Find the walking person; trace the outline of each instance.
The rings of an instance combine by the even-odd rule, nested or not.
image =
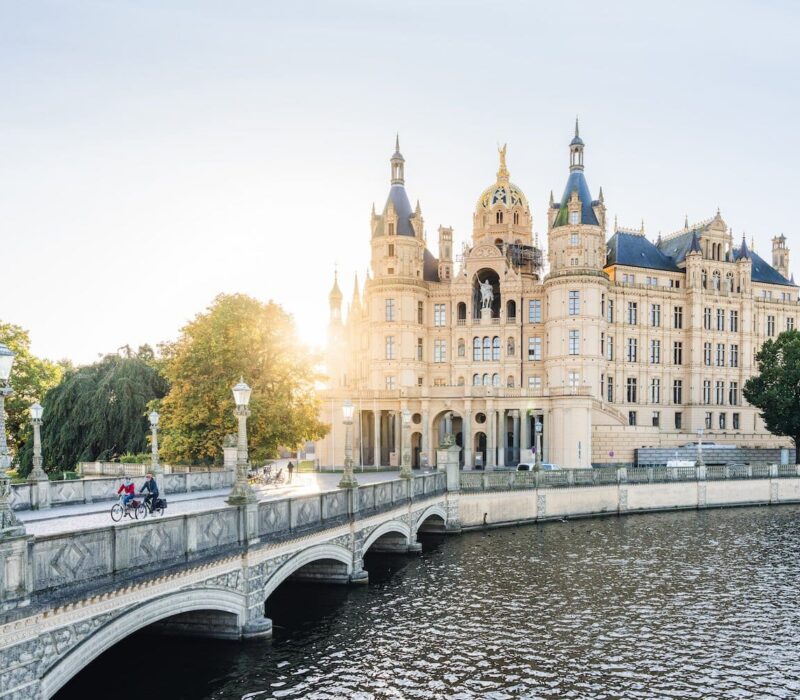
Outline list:
[[[294,465],[292,461],[290,460],[287,467],[288,471],[288,483],[291,484],[292,482],[293,477]]]

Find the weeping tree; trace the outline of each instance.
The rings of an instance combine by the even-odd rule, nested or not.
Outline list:
[[[146,415],[149,402],[164,397],[169,385],[153,366],[150,357],[143,351],[144,359],[131,350],[119,355],[109,355],[94,364],[67,371],[59,384],[47,392],[42,403],[45,408],[44,421],[42,428],[42,448],[46,472],[74,468],[78,462],[113,459],[124,453],[144,452],[148,446],[149,425]],[[28,438],[20,454],[20,472],[27,475],[32,466],[32,440],[29,430]]]

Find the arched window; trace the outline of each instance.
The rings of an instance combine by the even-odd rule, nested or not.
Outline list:
[[[507,308],[506,312],[508,320],[515,320],[516,316],[516,302],[513,300],[509,300],[507,303]]]
[[[510,357],[515,355],[515,343],[514,338],[509,338],[507,342],[507,356],[511,356]]]
[[[483,340],[483,358],[482,356],[483,361],[491,361],[491,342],[489,337],[484,337]]]
[[[503,222],[503,213],[499,210],[496,214],[496,223],[498,224],[502,224]]]
[[[485,386],[489,386],[490,384],[490,375],[488,374],[483,374],[483,385]]]
[[[500,361],[500,338],[497,336],[495,336],[492,341],[492,361]]]
[[[500,386],[500,377],[498,373],[496,373],[492,375],[492,384],[495,388]]]
[[[473,375],[473,386],[479,386],[481,383],[481,376],[477,373]]]
[[[715,270],[713,273],[713,290],[720,290],[721,286],[721,276],[719,270]]]
[[[457,306],[457,317],[459,321],[466,321],[466,304],[463,302],[459,302]]]
[[[519,224],[519,212],[514,212],[513,217],[513,223],[516,224],[514,225]]]
[[[514,387],[514,377],[510,374],[507,379],[507,387],[512,388]]]
[[[458,342],[458,356],[460,357],[464,357],[465,355],[465,343],[463,339],[459,339]]]
[[[475,337],[473,340],[473,361],[481,361],[481,341],[479,337]]]

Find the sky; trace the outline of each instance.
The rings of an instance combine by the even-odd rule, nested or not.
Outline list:
[[[580,115],[587,179],[595,197],[602,184],[609,217],[655,237],[714,215],[718,206],[737,239],[744,233],[768,260],[772,236],[784,232],[793,251],[791,268],[800,273],[796,229],[800,120],[799,49],[800,4],[789,2],[503,2],[444,1],[370,2],[176,1],[0,0],[0,319],[28,329],[36,355],[86,364],[122,346],[169,341],[218,294],[239,292],[279,303],[294,316],[301,338],[313,345],[324,341],[335,264],[346,301],[369,265],[369,217],[373,201],[382,210],[389,190],[389,158],[399,131],[409,197],[420,201],[430,247],[435,255],[438,225],[454,226],[457,251],[471,235],[471,215],[480,192],[495,181],[498,144],[507,143],[510,178],[527,194],[536,228],[544,241],[549,192],[560,198],[568,173],[568,148],[576,115]]]

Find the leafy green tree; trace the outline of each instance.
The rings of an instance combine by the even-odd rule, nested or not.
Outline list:
[[[269,302],[265,304],[245,295],[219,295],[205,312],[200,314],[183,329],[180,338],[174,343],[163,348],[164,358],[163,372],[170,384],[169,394],[155,405],[161,414],[161,449],[166,460],[212,463],[220,460],[224,435],[237,431],[231,387],[242,377],[252,388],[248,429],[251,459],[259,460],[275,454],[279,446],[294,447],[306,440],[317,439],[326,433],[326,427],[318,419],[319,404],[313,386],[319,377],[314,369],[317,359],[298,343],[292,319],[279,305]]]
[[[0,342],[8,346],[16,355],[10,378],[10,384],[15,393],[6,399],[5,406],[7,415],[6,424],[8,444],[12,454],[17,454],[24,441],[30,418],[29,410],[31,405],[37,401],[42,402],[45,393],[59,382],[64,367],[48,360],[35,357],[30,351],[30,338],[28,332],[16,325],[0,322]]]
[[[777,338],[767,340],[756,355],[758,374],[748,379],[743,388],[744,397],[752,405],[761,409],[761,416],[768,430],[773,434],[790,437],[795,445],[796,463],[800,464],[800,330],[783,331]]]
[[[168,385],[164,378],[146,361],[131,352],[124,355],[110,355],[91,365],[68,370],[60,383],[46,394],[42,403],[45,409],[42,431],[42,449],[46,471],[72,470],[78,462],[111,459],[126,453],[139,453],[148,450],[149,423],[146,416],[148,403],[167,394]],[[32,466],[32,441],[29,437],[20,455],[21,473],[27,474]]]

